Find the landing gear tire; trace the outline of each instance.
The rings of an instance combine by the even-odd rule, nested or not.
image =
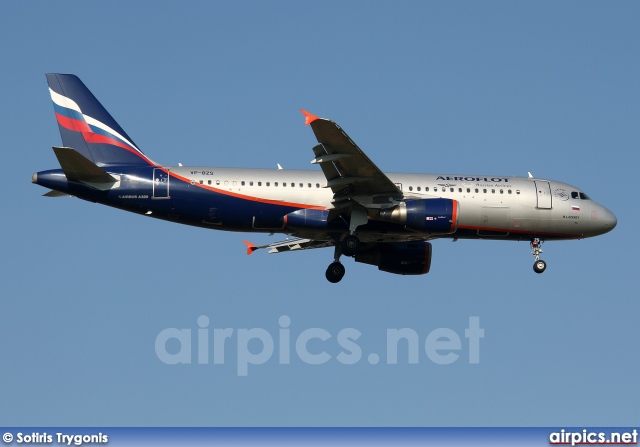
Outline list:
[[[538,258],[542,252],[541,246],[545,241],[539,238],[533,238],[530,243],[531,248],[532,250],[531,254],[534,256],[535,260],[533,267],[534,271],[539,274],[544,272],[546,268],[546,262]]]
[[[542,260],[538,260],[534,263],[533,268],[533,270],[537,273],[539,274],[544,272],[547,266],[546,267],[546,262]]]
[[[354,235],[347,235],[343,240],[341,244],[342,252],[345,256],[354,256],[360,248],[360,241],[358,237]]]
[[[328,267],[326,271],[326,277],[329,282],[334,283],[338,283],[342,279],[345,274],[345,267],[339,262],[332,262]]]

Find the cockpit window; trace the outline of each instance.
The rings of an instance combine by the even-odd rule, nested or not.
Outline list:
[[[585,193],[581,192],[572,191],[571,194],[571,198],[573,199],[590,200],[590,199]]]

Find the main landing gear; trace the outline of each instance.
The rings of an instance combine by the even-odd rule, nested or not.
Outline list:
[[[358,237],[352,234],[345,237],[341,243],[342,253],[346,256],[354,256],[357,252],[360,247],[360,241]]]
[[[341,255],[350,256],[355,256],[361,245],[359,238],[353,234],[349,234],[339,243],[335,243],[334,262],[329,265],[326,271],[326,277],[329,282],[336,283],[340,281],[345,276],[345,268],[339,260]]]
[[[534,238],[530,243],[532,250],[532,255],[534,255],[535,261],[533,267],[534,271],[539,274],[544,272],[546,268],[546,262],[538,258],[541,252],[542,254],[541,246],[543,245],[544,241],[538,238]]]
[[[326,271],[326,277],[328,281],[332,283],[336,283],[340,281],[343,277],[345,273],[345,267],[339,261],[335,261],[329,265]]]

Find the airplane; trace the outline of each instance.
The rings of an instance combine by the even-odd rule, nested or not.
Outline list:
[[[244,240],[248,255],[261,248],[273,253],[328,247],[334,247],[333,261],[326,270],[326,280],[337,284],[346,272],[340,258],[345,256],[393,274],[418,275],[430,272],[433,239],[471,239],[529,241],[535,261],[532,269],[537,273],[545,271],[547,263],[540,258],[544,241],[581,239],[601,235],[612,230],[617,224],[616,215],[591,199],[580,189],[565,183],[541,178],[495,175],[383,173],[336,123],[301,110],[318,143],[313,148],[315,170],[274,169],[167,166],[154,162],[141,151],[78,77],[70,74],[45,74],[63,144],[52,148],[61,168],[36,172],[31,182],[50,189],[44,197],[72,196],[153,218],[210,229],[257,233],[284,233],[287,240],[258,246]]]

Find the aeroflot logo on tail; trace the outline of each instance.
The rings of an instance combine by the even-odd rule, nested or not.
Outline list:
[[[480,182],[492,182],[497,183],[502,182],[504,183],[509,182],[509,178],[499,178],[495,177],[491,178],[483,177],[462,177],[454,176],[456,177],[444,176],[438,176],[436,180],[453,180],[457,181]]]

